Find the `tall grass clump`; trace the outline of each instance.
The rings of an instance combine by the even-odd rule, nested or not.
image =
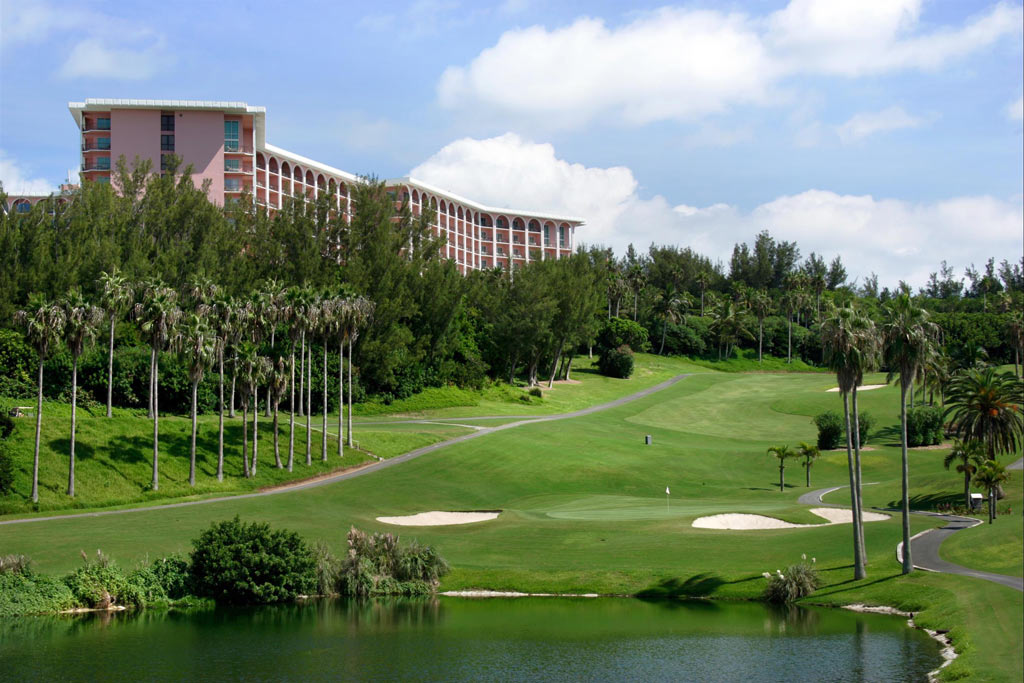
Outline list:
[[[431,546],[423,546],[414,541],[402,547],[399,537],[388,533],[367,533],[352,527],[347,536],[348,550],[339,567],[337,590],[341,595],[362,597],[384,595],[423,595],[435,592],[442,577],[448,573],[449,565]]]
[[[775,604],[788,604],[810,595],[822,584],[815,567],[815,557],[808,563],[805,553],[800,562],[790,566],[783,570],[776,570],[775,575],[764,571],[763,576],[768,582],[763,593],[763,597],[767,602]]]

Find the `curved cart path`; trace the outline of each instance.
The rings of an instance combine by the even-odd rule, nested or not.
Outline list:
[[[545,416],[524,416],[521,420],[492,427],[481,428],[474,432],[422,447],[398,456],[360,467],[343,471],[309,480],[286,484],[266,490],[243,494],[143,507],[6,520],[0,520],[0,525],[5,525],[48,521],[64,519],[134,513],[252,498],[308,489],[361,476],[411,460],[454,444],[478,438],[488,434],[529,424],[557,421],[588,415],[627,404],[663,390],[692,375],[687,372],[638,392],[612,401],[572,412]],[[494,416],[490,419],[507,418],[511,416]]]
[[[1024,579],[1017,577],[976,570],[949,562],[941,558],[939,551],[942,542],[953,533],[979,525],[981,521],[974,518],[917,511],[912,511],[913,514],[938,518],[946,522],[946,526],[925,531],[910,538],[914,567],[922,570],[968,576],[994,582],[1024,592]],[[849,486],[838,486],[805,493],[797,499],[799,503],[809,505],[823,505],[833,507],[848,507],[823,501],[822,496]],[[897,558],[902,562],[902,541],[897,548]],[[899,509],[885,508],[875,508],[890,512],[900,513]],[[1024,460],[1023,458],[1009,467],[1017,469]]]

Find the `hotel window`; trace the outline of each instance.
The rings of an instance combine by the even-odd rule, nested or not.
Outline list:
[[[95,160],[96,162],[96,168],[102,170],[110,170],[110,157],[99,157]]]
[[[563,248],[566,246],[565,241],[565,226],[559,226],[559,247]]]
[[[175,129],[175,122],[173,114],[161,114],[161,131],[168,132],[173,132]]]
[[[99,130],[111,130],[110,118],[98,118],[96,124],[96,128]]]
[[[95,142],[95,149],[104,150],[110,150],[111,139],[108,137],[98,137]]]
[[[543,242],[545,247],[550,246],[550,242],[549,227],[551,226],[545,225],[543,228]]]
[[[110,177],[108,176],[100,176],[95,179],[96,182],[109,184],[110,182]]]
[[[14,204],[16,213],[27,213],[31,211],[32,206],[28,201],[24,200],[20,200]]]
[[[241,172],[241,160],[237,159],[225,159],[225,171],[230,172]]]
[[[241,183],[241,179],[235,178],[229,178],[225,180],[225,191],[240,191],[242,186]]]
[[[174,151],[174,135],[161,135],[161,151]]]
[[[169,164],[169,159],[170,155],[161,155],[160,169],[162,172],[168,170]]]
[[[225,151],[232,152],[238,152],[240,149],[239,134],[239,121],[225,121],[224,125],[225,133]]]

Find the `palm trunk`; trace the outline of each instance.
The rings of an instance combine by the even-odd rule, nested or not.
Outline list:
[[[859,410],[856,384],[852,390],[853,423],[854,427],[853,432],[854,457],[855,461],[855,502],[853,523],[857,530],[861,559],[866,567],[868,563],[864,538],[862,488],[862,475],[861,468],[859,422]]]
[[[850,416],[849,395],[846,391],[842,392],[846,432],[846,445],[847,449],[849,485],[851,493],[851,503],[853,519],[857,519],[856,480],[853,453],[853,446]],[[854,558],[854,580],[862,580],[866,575],[860,549],[860,540],[856,524],[850,524],[853,528]]]
[[[308,350],[308,361],[306,364],[306,370],[307,374],[305,383],[306,395],[305,411],[306,423],[306,465],[311,467],[311,449],[312,445],[311,434],[311,416],[312,412],[311,395],[312,373],[311,375],[312,357],[312,342]]]
[[[572,362],[573,360],[573,355],[571,352],[568,357],[563,378],[567,381],[569,381]]]
[[[148,406],[147,417],[151,420],[153,417],[153,395],[154,373],[154,368],[156,353],[155,349],[151,349],[150,377],[149,386]]]
[[[788,319],[788,330],[787,353],[787,364],[792,362],[792,316],[790,315]]]
[[[189,480],[190,486],[195,487],[196,459],[197,412],[197,393],[198,381],[194,381],[192,385],[191,400],[191,432],[190,455],[190,465]]]
[[[113,368],[114,348],[115,316],[111,314],[109,341],[108,360],[108,378],[107,395],[106,418],[112,418],[112,384]]]
[[[901,477],[902,487],[901,501],[902,515],[903,549],[903,555],[902,574],[908,574],[913,571],[910,543],[909,480],[907,439],[907,409],[906,402],[907,388],[906,373],[901,371],[901,461],[902,473]]]
[[[759,320],[758,348],[758,361],[760,365],[762,362],[762,351],[763,329],[763,320]]]
[[[808,459],[804,463],[805,468],[805,472],[806,480],[805,487],[809,488],[810,484],[810,479],[809,475],[811,466],[810,460]]]
[[[637,310],[638,296],[638,292],[634,292],[634,298],[633,317],[634,323],[637,319]]]
[[[779,469],[780,473],[780,492],[784,492],[784,461],[780,459]]]
[[[295,356],[294,352],[295,348],[294,339],[291,343],[290,364],[290,374],[291,378],[290,385],[289,418],[289,446],[287,468],[289,472],[293,472],[295,435]]]
[[[663,320],[663,332],[660,345],[659,351],[659,355],[663,355],[667,329],[667,318]]]
[[[255,476],[257,467],[258,449],[258,425],[259,409],[258,384],[253,383],[253,395],[253,438],[251,468],[251,475]]]
[[[327,453],[327,410],[328,412],[327,401],[328,396],[327,387],[327,364],[328,356],[326,334],[323,341],[323,367],[322,390],[323,399],[322,412],[322,436],[321,441],[322,461],[326,462],[328,458]]]
[[[562,355],[565,342],[564,336],[562,340],[559,344],[558,350],[553,363],[548,384],[548,389],[552,388]]]
[[[282,470],[283,466],[280,456],[279,441],[279,400],[275,397],[273,401],[273,431],[274,429],[273,439],[275,462],[275,467]]]
[[[305,373],[305,360],[306,356],[305,335],[305,329],[301,333],[300,359],[299,378],[299,393],[298,414],[301,418],[304,414]]]
[[[223,347],[218,350],[218,368],[219,376],[218,399],[218,453],[217,476],[218,481],[223,481],[224,445],[224,368]]]
[[[348,342],[348,401],[347,424],[347,444],[349,448],[353,448],[352,421],[352,397],[353,365],[353,340],[350,334]],[[339,438],[342,436],[339,433]]]
[[[152,488],[154,491],[158,490],[158,468],[159,446],[159,425],[158,402],[158,356],[155,347],[153,353],[154,360],[153,369],[153,395],[152,399],[153,413],[153,450],[152,473]]]
[[[248,443],[248,399],[246,398],[242,403],[243,419],[243,445],[242,449],[243,459],[243,473],[245,478],[249,478]]]
[[[990,488],[988,492],[989,514],[989,524],[992,524],[996,516],[996,497],[994,488]]]
[[[338,341],[338,457],[342,459],[345,455],[344,447],[345,435],[345,428],[344,422],[345,412],[345,340],[341,337]]]
[[[43,392],[43,375],[44,359],[40,354],[38,370],[38,389],[37,396],[35,440],[33,466],[32,492],[31,494],[32,502],[37,503],[39,498],[38,493],[38,480],[42,414]]]
[[[237,352],[233,354],[232,361],[232,375],[229,412],[229,417],[233,419],[236,417],[236,391],[237,369],[238,362]]]
[[[965,508],[969,513],[971,510],[970,487],[971,473],[968,468],[970,463],[964,462],[964,492]]]
[[[268,390],[267,395],[266,409],[265,410],[264,417],[270,417],[272,408],[272,392]],[[271,331],[271,350],[272,358],[274,353],[273,349],[275,345],[275,335],[276,331],[272,326]]]
[[[73,361],[72,388],[72,405],[71,424],[70,447],[68,496],[74,497],[75,493],[75,451],[76,437],[77,415],[77,380],[78,356],[74,354]]]

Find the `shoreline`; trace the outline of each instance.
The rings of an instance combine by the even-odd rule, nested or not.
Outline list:
[[[928,679],[930,683],[939,681],[940,672],[951,664],[959,656],[955,649],[954,643],[948,636],[948,630],[933,630],[917,625],[914,619],[914,613],[888,606],[874,606],[861,603],[853,603],[848,605],[844,605],[839,608],[861,613],[885,614],[906,617],[908,626],[915,629],[924,631],[927,635],[940,644],[941,648],[939,653],[943,661],[941,665],[928,673]]]

